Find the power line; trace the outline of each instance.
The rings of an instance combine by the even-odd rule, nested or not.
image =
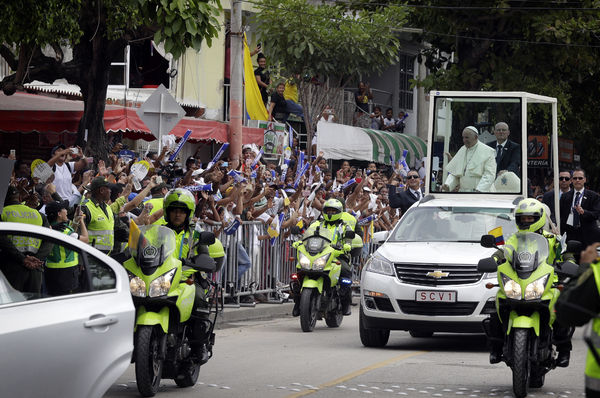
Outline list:
[[[588,48],[600,48],[600,45],[569,43],[560,43],[550,42],[532,41],[514,38],[506,39],[469,36],[457,34],[436,32],[423,30],[423,33],[431,35],[450,37],[472,40],[481,41],[503,42],[524,44],[533,45],[558,46],[561,47]],[[373,25],[373,23],[352,19],[339,19],[333,19],[340,22]],[[242,0],[243,2],[250,3],[260,8],[266,8],[268,7],[261,2],[256,0]],[[285,11],[294,12],[297,10],[285,8],[280,5],[279,8]],[[320,17],[320,15],[312,13],[304,13],[304,15]],[[328,17],[328,21],[333,20]],[[600,11],[600,8],[595,10]]]

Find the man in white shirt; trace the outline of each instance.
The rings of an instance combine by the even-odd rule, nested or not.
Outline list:
[[[53,182],[56,188],[56,191],[62,199],[70,201],[74,195],[72,180],[72,176],[78,171],[86,169],[87,162],[82,150],[78,147],[74,148],[67,148],[62,144],[56,146],[52,149],[51,156],[47,163],[53,169],[55,178]],[[67,162],[68,155],[74,155],[81,156],[77,162],[73,161]]]
[[[447,166],[448,175],[445,182],[442,186],[442,191],[453,191],[458,187],[459,192],[490,192],[496,177],[496,168],[495,151],[487,145],[478,141],[478,130],[472,126],[467,126],[462,133],[463,145],[452,159]]]

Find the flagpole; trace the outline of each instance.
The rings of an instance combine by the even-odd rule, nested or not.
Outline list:
[[[243,48],[242,15],[242,4],[241,0],[231,0],[231,29],[230,38],[231,42],[230,51],[231,62],[230,99],[229,110],[230,108],[229,139],[230,144],[229,151],[231,160],[237,159],[241,161],[242,145],[242,127],[243,123],[242,106],[243,95],[242,86]]]

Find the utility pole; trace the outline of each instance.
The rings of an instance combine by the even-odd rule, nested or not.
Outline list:
[[[231,78],[230,83],[230,102],[229,106],[230,112],[230,135],[229,140],[230,144],[229,148],[231,160],[238,159],[241,163],[242,143],[242,108],[243,95],[242,86],[243,48],[242,13],[242,4],[241,0],[231,0],[231,31],[230,36],[231,44],[230,49],[231,69],[230,74]]]

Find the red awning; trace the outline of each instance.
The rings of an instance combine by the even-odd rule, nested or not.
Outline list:
[[[23,93],[16,93],[10,97],[0,93],[0,131],[36,132],[77,132],[79,123],[83,113],[83,102]],[[127,138],[151,141],[155,138],[138,116],[135,109],[112,105],[106,105],[104,120],[106,131],[122,131]],[[192,130],[191,141],[207,141],[228,142],[229,125],[222,122],[185,117],[175,127],[170,133],[179,137],[183,136],[188,129]],[[243,127],[243,144],[255,143],[262,146],[264,130],[256,128]]]

